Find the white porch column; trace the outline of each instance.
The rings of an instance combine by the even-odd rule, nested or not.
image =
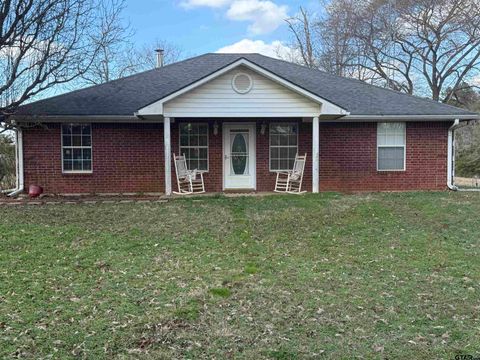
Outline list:
[[[171,175],[171,142],[170,127],[171,121],[170,117],[164,117],[164,145],[165,167],[165,195],[170,196],[172,192]]]
[[[312,126],[312,193],[318,193],[319,191],[319,116],[313,117]]]

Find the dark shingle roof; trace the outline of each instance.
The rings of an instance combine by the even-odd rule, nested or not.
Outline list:
[[[349,111],[353,115],[475,115],[469,111],[429,100],[370,85],[360,81],[337,76],[284,61],[257,54],[205,54],[160,68],[151,70],[99,85],[79,90],[27,104],[19,108],[18,115],[133,115],[137,110],[205,77],[238,60],[243,58],[283,78],[296,85]]]

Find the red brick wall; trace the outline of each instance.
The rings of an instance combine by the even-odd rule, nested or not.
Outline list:
[[[164,192],[163,159],[163,124],[107,124],[92,124],[92,136],[93,174],[62,174],[61,155],[61,128],[59,124],[47,124],[47,128],[26,129],[23,133],[24,143],[24,161],[25,183],[27,189],[30,184],[37,184],[43,187],[46,193],[106,193],[129,192]]]
[[[163,158],[163,124],[92,124],[93,158],[93,174],[61,174],[61,148],[60,125],[50,123],[47,128],[25,129],[24,134],[24,153],[25,185],[36,184],[43,186],[46,193],[101,193],[124,192],[164,192]],[[332,123],[320,125],[320,191],[348,191],[434,189],[446,189],[447,129],[452,124],[445,122],[407,122],[407,166],[405,172],[376,172],[376,123]],[[221,120],[218,135],[213,134],[213,121],[209,121],[209,172],[205,174],[206,191],[215,192],[222,191],[223,172]],[[275,175],[269,171],[268,126],[265,135],[259,134],[263,120],[257,120],[257,191],[270,191],[274,189]],[[299,141],[299,153],[308,155],[304,180],[304,189],[311,191],[311,123],[298,122],[300,126]],[[178,121],[172,124],[172,152],[179,153]],[[176,181],[173,173],[172,186],[176,190]]]
[[[406,171],[394,171],[380,172],[376,170],[376,149],[377,135],[375,123],[352,123],[320,124],[320,189],[324,191],[365,191],[431,189],[435,190],[446,189],[447,165],[447,139],[449,122],[406,122]]]

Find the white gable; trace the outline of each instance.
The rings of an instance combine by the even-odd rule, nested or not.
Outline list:
[[[168,101],[163,104],[163,115],[169,117],[293,117],[304,117],[319,116],[321,104],[310,99],[244,66],[239,66],[195,88]],[[235,75],[241,73],[248,74],[253,81],[251,89],[246,93],[239,93],[232,87],[232,81]]]

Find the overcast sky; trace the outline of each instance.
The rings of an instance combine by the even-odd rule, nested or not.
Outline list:
[[[311,1],[281,0],[277,1],[261,0],[127,0],[127,8],[124,13],[124,17],[136,32],[134,40],[140,44],[148,44],[157,39],[165,40],[178,45],[184,50],[187,55],[197,55],[208,52],[260,52],[266,55],[274,55],[275,49],[283,45],[287,45],[290,39],[284,19],[294,14],[301,5],[313,11],[319,11],[319,1]]]

